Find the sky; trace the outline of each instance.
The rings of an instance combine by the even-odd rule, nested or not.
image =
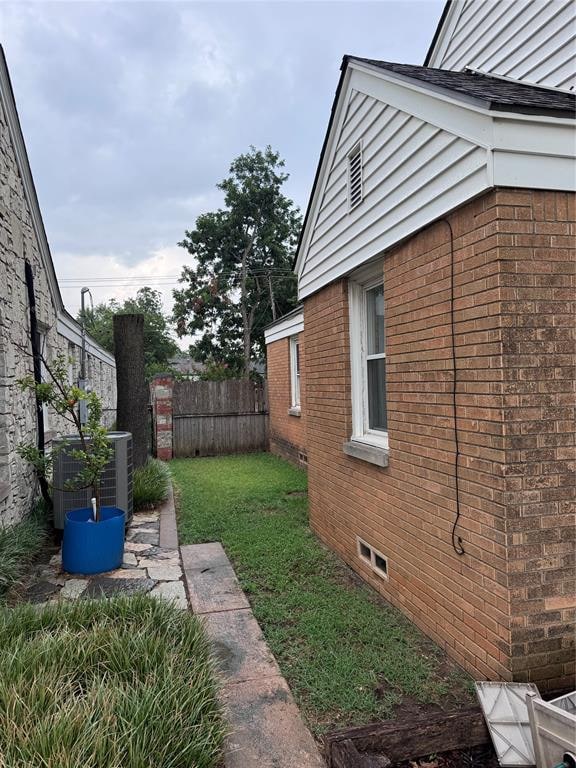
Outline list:
[[[90,288],[94,303],[131,296],[144,284],[161,290],[167,313],[171,308],[171,292],[189,255],[177,245],[201,213],[217,209],[223,202],[216,184],[227,175],[230,162],[253,145],[260,149],[269,144],[284,158],[290,176],[284,191],[305,212],[344,54],[422,65],[444,5],[443,0],[412,0],[368,2],[318,1],[202,2],[28,2],[0,1],[0,38],[6,56],[49,243],[67,309],[76,315],[82,284]]]

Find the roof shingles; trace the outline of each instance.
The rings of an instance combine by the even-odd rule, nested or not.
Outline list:
[[[435,89],[442,89],[488,103],[490,109],[500,111],[509,111],[533,114],[546,114],[569,117],[576,115],[576,94],[565,91],[550,89],[470,71],[459,72],[414,65],[400,64],[346,55],[344,62],[355,61],[368,64],[401,76],[416,80]]]

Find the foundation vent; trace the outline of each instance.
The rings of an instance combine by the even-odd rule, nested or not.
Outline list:
[[[371,567],[373,571],[383,578],[388,579],[388,560],[382,553],[376,550],[369,544],[359,537],[357,537],[357,550],[359,558]]]

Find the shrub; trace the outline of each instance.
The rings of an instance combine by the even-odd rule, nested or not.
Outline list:
[[[168,497],[169,489],[171,480],[169,470],[166,464],[156,459],[149,459],[147,463],[134,471],[133,484],[133,496],[134,510],[136,511],[152,507],[164,502]]]
[[[42,608],[26,604],[0,612],[0,766],[76,768],[141,768],[148,765],[157,768],[215,768],[222,765],[221,750],[224,727],[217,699],[216,677],[206,638],[198,618],[146,595],[112,600],[84,600]]]
[[[17,583],[25,573],[31,561],[42,547],[46,539],[47,532],[46,519],[43,504],[39,502],[32,512],[21,521],[13,525],[4,527],[0,525],[0,600],[10,587]]]

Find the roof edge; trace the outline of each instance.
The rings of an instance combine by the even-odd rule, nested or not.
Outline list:
[[[424,60],[424,66],[428,66],[441,33],[452,6],[454,0],[446,0],[443,10]]]

